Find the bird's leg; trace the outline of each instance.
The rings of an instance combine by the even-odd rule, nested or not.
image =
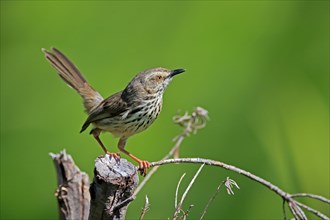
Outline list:
[[[99,144],[105,153],[109,155],[111,157],[109,158],[114,157],[115,159],[119,159],[120,158],[119,153],[110,153],[106,148],[102,142],[99,137],[101,130],[97,129],[93,129],[91,133],[93,134],[93,136]]]
[[[134,160],[139,164],[139,170],[141,175],[144,176],[146,175],[147,171],[147,170],[150,166],[150,163],[147,161],[141,160],[126,150],[124,149],[126,142],[127,138],[120,138],[119,142],[118,143],[118,147],[120,151],[125,153],[126,154]]]

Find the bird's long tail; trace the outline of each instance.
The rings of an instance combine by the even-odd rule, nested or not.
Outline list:
[[[75,65],[64,55],[60,51],[53,47],[49,52],[45,49],[41,49],[44,53],[46,58],[57,71],[59,75],[67,84],[78,92],[83,99],[85,108],[88,113],[101,102],[103,98],[97,91],[92,88],[82,75]]]

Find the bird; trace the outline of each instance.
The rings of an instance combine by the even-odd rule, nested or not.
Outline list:
[[[74,64],[61,52],[53,47],[49,50],[42,48],[46,60],[54,67],[61,78],[82,97],[85,110],[88,115],[87,119],[83,124],[80,133],[84,131],[92,125],[90,133],[94,137],[105,153],[118,160],[120,157],[120,153],[113,153],[109,152],[99,137],[102,132],[109,132],[119,139],[117,146],[120,152],[124,153],[130,157],[139,164],[140,175],[145,176],[151,164],[146,160],[142,160],[135,156],[125,149],[125,146],[128,138],[147,129],[158,117],[162,109],[163,95],[166,89],[173,77],[186,71],[182,68],[172,70],[161,67],[153,68],[145,70],[137,74],[128,84],[124,89],[104,99],[87,81]]]

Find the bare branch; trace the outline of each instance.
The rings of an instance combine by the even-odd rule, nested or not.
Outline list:
[[[287,202],[292,213],[296,219],[303,219],[301,220],[307,219],[306,216],[300,207],[302,207],[314,214],[323,219],[330,219],[320,212],[315,210],[310,207],[298,202],[292,198],[292,195],[279,188],[279,187],[260,177],[247,171],[225,163],[218,161],[208,159],[198,158],[181,158],[179,159],[170,159],[154,162],[151,163],[151,166],[158,166],[168,164],[191,163],[204,164],[212,166],[216,166],[238,173],[245,176],[254,181],[259,183],[264,186],[268,188],[275,193],[283,198]],[[327,203],[328,199],[326,199],[320,196],[310,196],[313,194],[308,194],[309,195],[308,197],[316,198]],[[307,196],[305,194],[302,195]]]
[[[329,218],[319,211],[316,210],[308,206],[297,201],[295,201],[296,204],[301,207],[314,214],[324,220],[329,220]]]
[[[324,197],[317,195],[306,193],[294,193],[296,194],[291,194],[292,199],[293,198],[296,197],[307,197],[319,200],[328,204],[330,204],[330,200]]]
[[[287,200],[291,200],[290,194],[287,193],[275,185],[264,179],[249,172],[231,165],[226,164],[222,162],[208,159],[198,158],[181,158],[179,159],[169,159],[151,163],[151,167],[156,166],[175,163],[173,164],[184,163],[193,163],[204,164],[208,165],[221,167],[228,170],[238,173],[247,177],[265,186],[274,192]]]
[[[177,216],[180,211],[184,200],[187,194],[195,181],[195,180],[201,171],[204,166],[204,164],[202,164],[192,179],[187,188],[183,194],[181,199],[180,202],[176,208],[176,210],[173,217],[174,220],[178,217]]]
[[[307,218],[305,214],[302,209],[298,206],[297,205],[295,202],[296,201],[289,201],[288,204],[291,211],[295,219],[300,220],[307,220]]]
[[[128,198],[116,205],[114,207],[112,210],[117,210],[122,208],[126,206],[136,198],[133,196],[132,196]]]

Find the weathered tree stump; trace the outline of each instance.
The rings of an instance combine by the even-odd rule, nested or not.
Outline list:
[[[117,160],[106,155],[105,157],[100,157],[96,159],[94,173],[94,180],[90,187],[91,201],[91,205],[89,217],[90,220],[101,219],[103,220],[108,219],[124,219],[125,217],[128,204],[132,201],[131,196],[133,195],[134,191],[138,184],[138,174],[134,165],[125,159]]]
[[[75,164],[71,156],[63,150],[58,154],[50,154],[54,162],[57,171],[58,187],[55,194],[58,201],[60,217],[61,220],[67,219],[100,220],[113,220],[124,219],[127,211],[128,204],[133,200],[132,196],[139,180],[137,171],[134,165],[129,162],[125,159],[121,159],[117,160],[108,156],[97,157],[95,163],[93,184],[89,185],[88,175],[80,170]]]

